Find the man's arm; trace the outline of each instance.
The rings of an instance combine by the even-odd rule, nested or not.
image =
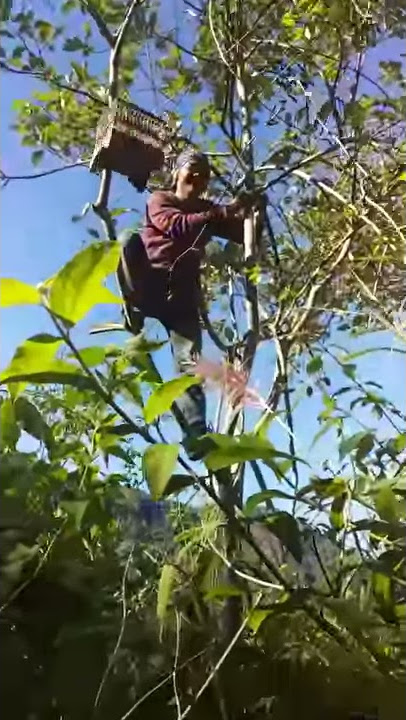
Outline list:
[[[193,213],[186,213],[180,210],[171,199],[171,195],[163,192],[157,192],[152,194],[148,202],[148,213],[150,221],[155,227],[167,237],[177,240],[187,237],[193,238],[201,232],[203,237],[203,230],[207,227],[210,233],[212,232],[212,224],[220,221],[225,215],[224,207],[218,206],[211,206],[201,212]],[[202,242],[208,239],[202,237]]]

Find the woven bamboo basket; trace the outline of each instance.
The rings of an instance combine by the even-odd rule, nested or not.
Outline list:
[[[102,113],[96,131],[96,142],[90,165],[90,171],[97,172],[107,169],[128,177],[131,182],[140,192],[144,190],[152,172],[161,170],[171,153],[173,130],[166,121],[140,108],[134,104],[116,100],[112,105]]]

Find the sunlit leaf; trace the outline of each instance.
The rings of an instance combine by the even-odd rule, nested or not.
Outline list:
[[[117,243],[98,242],[90,245],[80,252],[61,269],[53,279],[50,286],[49,305],[53,313],[70,323],[75,324],[85,316],[97,303],[120,303],[121,299],[101,284],[107,277],[116,270],[119,258],[120,249]]]
[[[0,278],[0,307],[9,307],[19,305],[38,305],[40,302],[40,294],[37,288],[13,278]]]
[[[20,431],[16,420],[14,403],[8,398],[7,398],[0,403],[0,444],[1,450],[8,449],[13,449],[15,448],[20,436]]]
[[[243,434],[235,437],[214,433],[204,435],[204,440],[210,440],[216,447],[208,452],[204,460],[209,469],[215,471],[222,468],[227,467],[236,463],[261,459],[266,462],[272,463],[275,458],[282,457],[291,461],[292,456],[277,450],[269,441],[264,438],[249,434]]]
[[[90,346],[92,347],[83,348],[79,350],[79,354],[82,360],[87,367],[91,368],[99,365],[103,363],[105,359],[106,355],[106,348],[99,346]],[[73,354],[68,356],[70,359],[74,359],[79,362]]]
[[[268,490],[259,492],[252,495],[248,498],[245,504],[244,511],[245,515],[251,515],[256,509],[260,505],[270,499],[276,498],[283,499],[292,500],[292,496],[278,490]]]
[[[150,490],[151,496],[154,500],[159,500],[165,492],[176,465],[179,452],[179,444],[170,444],[158,443],[147,448],[144,453],[143,460],[143,468],[144,476]]]
[[[272,609],[260,609],[256,608],[250,612],[249,619],[248,618],[247,626],[253,633],[257,633],[260,628],[262,624],[266,619],[272,615]]]
[[[56,352],[62,343],[60,338],[46,334],[41,334],[28,339],[18,347],[8,367],[0,374],[0,382],[11,385],[10,392],[14,398],[19,395],[27,384],[65,384],[72,385],[81,389],[94,389],[94,383],[88,376],[83,374],[79,366],[54,358]]]
[[[349,495],[345,491],[341,495],[335,496],[331,505],[330,514],[330,521],[333,528],[337,531],[341,531],[344,527],[345,523],[345,519],[344,512],[348,496]]]
[[[170,602],[172,591],[177,578],[177,572],[173,565],[165,564],[162,568],[161,574],[158,587],[157,600],[157,616],[161,623],[165,620],[167,613],[168,606]]]
[[[42,372],[46,372],[56,353],[62,342],[60,338],[47,334],[39,334],[28,339],[17,348],[13,357],[7,368],[3,370],[0,376],[1,383],[10,382],[14,382],[22,376]],[[13,390],[12,394],[16,395],[24,389],[26,382],[20,381]]]
[[[375,507],[378,514],[382,519],[390,523],[394,522],[395,524],[398,519],[399,507],[398,501],[391,487],[387,486],[381,488],[375,496],[374,501]]]
[[[144,411],[144,418],[147,423],[152,423],[161,415],[169,410],[174,402],[189,388],[194,385],[198,384],[202,381],[199,377],[190,375],[185,375],[159,385],[152,393],[145,404]]]

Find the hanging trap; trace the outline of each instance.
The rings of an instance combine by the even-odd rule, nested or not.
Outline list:
[[[96,142],[90,165],[90,171],[97,173],[104,169],[116,172],[127,177],[140,193],[145,190],[150,174],[161,169],[170,156],[176,129],[166,121],[140,108],[134,104],[116,100],[112,105],[102,113],[96,129]]]

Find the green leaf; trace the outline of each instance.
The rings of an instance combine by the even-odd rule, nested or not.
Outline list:
[[[247,627],[255,634],[257,633],[261,626],[264,621],[273,613],[272,609],[260,609],[256,608],[250,612],[249,619],[247,623]]]
[[[309,362],[306,367],[307,373],[309,374],[313,374],[319,371],[323,368],[323,358],[320,356],[314,356]]]
[[[372,575],[372,586],[374,594],[379,604],[384,608],[392,608],[393,604],[393,582],[390,576],[380,572],[374,572]]]
[[[170,478],[161,497],[167,497],[171,495],[176,494],[181,492],[187,488],[192,486],[196,483],[195,479],[188,475],[180,474],[173,474]]]
[[[64,501],[60,502],[61,509],[65,511],[69,517],[76,530],[80,531],[84,515],[89,504],[89,500],[74,500],[72,501]]]
[[[121,300],[101,284],[107,276],[116,270],[118,264],[120,249],[117,243],[98,242],[90,245],[81,251],[60,270],[50,283],[49,305],[52,312],[70,323],[75,324],[85,316],[97,303],[120,303]]]
[[[256,510],[257,506],[265,502],[270,499],[277,498],[290,500],[294,499],[290,495],[278,490],[267,490],[265,491],[259,492],[252,495],[248,498],[245,504],[244,511],[244,515],[250,515]]]
[[[158,587],[157,598],[157,616],[161,623],[164,621],[167,613],[167,609],[170,602],[172,591],[177,578],[177,570],[171,565],[165,564],[162,568],[161,574]]]
[[[103,363],[106,357],[106,348],[101,346],[91,346],[91,347],[79,349],[79,353],[80,357],[87,367],[91,368],[99,365]],[[69,359],[74,359],[78,362],[76,358],[73,354],[69,354]]]
[[[0,446],[1,450],[7,449],[14,450],[20,437],[20,431],[16,421],[14,404],[8,397],[1,402],[0,409]]]
[[[44,156],[44,151],[42,150],[35,150],[31,155],[31,161],[32,163],[35,167],[39,165],[39,164],[42,160]]]
[[[370,436],[372,434],[365,432],[359,432],[349,437],[344,439],[340,444],[339,449],[339,456],[341,460],[355,450],[357,450],[359,445],[360,445],[366,436]]]
[[[12,382],[24,375],[31,375],[34,373],[43,372],[47,370],[62,342],[60,338],[47,334],[40,334],[27,339],[24,343],[17,348],[13,357],[8,367],[0,374],[0,383]],[[11,392],[15,396],[22,391],[26,384],[25,382],[19,382],[18,386]]]
[[[276,457],[281,457],[291,460],[293,456],[277,451],[275,448],[267,439],[250,434],[244,434],[235,437],[215,433],[205,434],[203,439],[212,441],[217,447],[209,451],[204,460],[206,465],[209,469],[214,471],[237,463],[261,459],[266,462],[272,463]]]
[[[358,443],[356,455],[356,461],[360,463],[371,451],[373,449],[375,442],[375,436],[371,433],[366,433],[363,438],[362,437],[359,443]]]
[[[25,396],[19,396],[15,402],[15,408],[16,418],[21,425],[25,432],[39,440],[48,443],[52,437],[50,429],[36,406],[29,401]]]
[[[66,39],[63,46],[63,50],[67,52],[74,52],[82,49],[87,46],[83,43],[83,41],[77,36],[75,36],[71,38],[66,38]]]
[[[393,446],[396,452],[401,453],[406,447],[406,433],[399,433],[393,441]]]
[[[41,299],[39,291],[34,287],[16,279],[8,278],[0,278],[0,307],[8,307],[25,304],[38,305]]]
[[[28,339],[18,347],[9,366],[0,374],[0,382],[6,384],[17,383],[10,391],[14,398],[22,392],[27,383],[34,384],[66,384],[85,389],[94,389],[94,382],[87,376],[82,374],[78,366],[53,358],[62,342],[60,338],[46,334],[41,334]]]
[[[161,415],[169,410],[176,399],[183,395],[186,390],[192,386],[200,383],[201,379],[196,376],[184,375],[159,385],[152,393],[145,404],[144,411],[144,418],[147,423],[152,423]]]
[[[335,477],[326,479],[320,478],[312,478],[310,487],[313,489],[316,494],[324,498],[332,497],[333,498],[339,497],[348,490],[348,487],[346,479],[340,476],[335,476]]]
[[[398,519],[398,512],[399,508],[398,501],[392,489],[388,486],[384,486],[379,491],[375,497],[375,508],[380,518],[390,523],[396,523]]]
[[[149,447],[145,450],[142,463],[144,476],[149,488],[151,495],[154,500],[159,500],[165,492],[176,465],[179,452],[179,444],[158,444],[158,443]]]
[[[230,585],[218,585],[205,593],[205,600],[224,599],[229,597],[240,596],[244,593],[242,590],[234,586]]]
[[[287,512],[280,511],[266,518],[266,524],[269,529],[281,542],[291,554],[298,563],[301,563],[303,554],[300,529],[295,518]]]
[[[333,528],[338,532],[344,528],[345,522],[344,512],[346,503],[349,495],[345,492],[340,495],[335,497],[334,498],[331,506],[330,513],[330,521]]]
[[[346,364],[342,364],[342,370],[344,374],[348,377],[353,380],[355,380],[356,371],[357,367],[356,364],[350,363]]]

